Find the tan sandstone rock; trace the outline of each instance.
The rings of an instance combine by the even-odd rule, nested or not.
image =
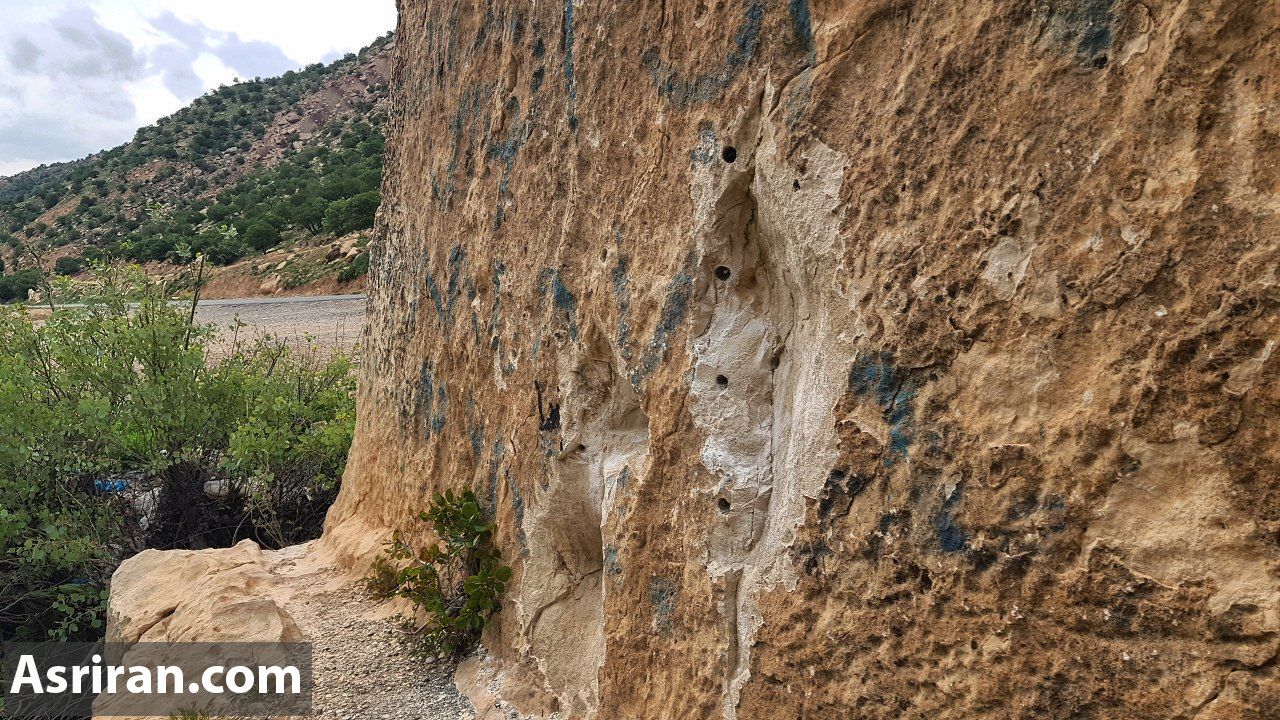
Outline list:
[[[137,642],[294,642],[302,639],[302,635],[292,618],[271,595],[276,579],[268,572],[268,563],[261,549],[249,539],[231,548],[219,550],[192,551],[178,550],[169,551],[147,550],[127,560],[113,575],[107,634],[107,642],[131,644]]]
[[[372,245],[356,441],[323,543],[336,559],[360,568],[391,529],[419,531],[412,517],[436,490],[471,485],[498,522],[497,541],[517,574],[477,658],[459,673],[481,714],[569,718],[1013,718],[1280,717],[1280,613],[1280,365],[1270,351],[1280,335],[1280,31],[1280,7],[1266,0],[989,2],[494,2],[481,7],[403,0],[395,54],[394,99],[381,213]]]
[[[283,287],[283,281],[281,276],[277,274],[272,274],[259,285],[259,292],[263,294],[273,294],[279,292]]]

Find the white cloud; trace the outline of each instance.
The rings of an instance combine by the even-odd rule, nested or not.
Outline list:
[[[140,126],[152,123],[161,118],[172,113],[186,104],[183,100],[169,90],[159,78],[152,76],[125,84],[122,88],[134,104]]]
[[[79,0],[0,0],[0,95],[0,176],[43,163],[70,160],[127,141],[138,128],[174,111],[210,89],[238,77],[269,76],[359,49],[395,26],[394,0],[335,1],[331,0]]]
[[[238,76],[235,70],[222,61],[219,57],[209,52],[202,52],[190,65],[204,87],[216,87],[220,85],[232,83]]]

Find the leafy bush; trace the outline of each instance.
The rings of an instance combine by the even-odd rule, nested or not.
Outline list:
[[[337,235],[341,235],[359,230],[372,228],[376,213],[381,201],[381,195],[376,191],[369,191],[344,199],[337,200],[331,203],[325,213],[324,220],[325,229]]]
[[[82,258],[70,256],[64,256],[57,259],[54,270],[57,275],[66,276],[77,274],[85,268],[86,264]]]
[[[399,586],[399,571],[391,561],[389,554],[376,557],[371,565],[370,574],[364,578],[363,583],[367,593],[381,599],[386,599],[394,596]]]
[[[0,309],[0,640],[57,638],[86,639],[99,636],[108,578],[122,557],[144,547],[203,547],[229,544],[248,536],[272,547],[313,538],[337,487],[353,428],[354,384],[346,358],[323,360],[266,337],[214,349],[214,329],[189,323],[187,309],[169,304],[165,288],[141,282],[136,271],[99,270],[99,295],[86,299],[84,307],[57,309],[43,324],[34,323],[22,307]],[[203,491],[210,480],[231,488],[225,498],[209,499]],[[148,497],[156,511],[140,510]]]
[[[250,520],[275,547],[320,534],[326,510],[336,496],[354,429],[354,378],[349,361],[342,357],[322,361],[314,356],[295,357],[292,362],[281,362],[289,352],[286,346],[276,344],[246,361],[242,354],[231,361],[243,364],[243,387],[250,397],[262,399],[252,405],[230,436],[224,466],[243,479],[246,508]],[[284,392],[281,383],[293,385],[292,392]]]
[[[372,574],[366,579],[366,587],[383,597],[396,596],[411,600],[415,615],[426,617],[424,621],[405,620],[411,637],[422,643],[420,649],[430,655],[447,658],[460,658],[475,647],[488,620],[500,607],[500,598],[512,576],[511,568],[501,563],[500,552],[492,543],[493,526],[483,515],[473,492],[468,488],[457,494],[451,490],[435,495],[428,509],[418,515],[418,520],[430,524],[438,540],[419,551],[397,533],[386,554],[375,561]]]
[[[366,252],[360,254],[346,267],[341,270],[337,277],[340,282],[349,282],[368,273],[369,265],[369,254]]]
[[[28,297],[28,291],[39,288],[43,279],[39,270],[32,268],[28,268],[0,278],[0,303],[16,302],[24,302]]]

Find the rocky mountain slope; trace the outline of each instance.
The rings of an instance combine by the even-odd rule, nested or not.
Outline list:
[[[373,252],[356,442],[320,548],[359,573],[392,529],[408,530],[434,490],[470,485],[486,503],[515,577],[479,657],[458,672],[481,717],[636,718],[1262,718],[1280,715],[1280,368],[1272,354],[1280,331],[1280,177],[1275,160],[1280,129],[1280,9],[1266,1],[895,2],[493,3],[485,10],[408,0],[401,2],[384,204]],[[129,608],[112,603],[116,629],[129,626]]]
[[[91,258],[149,263],[153,274],[175,274],[199,252],[216,265],[226,265],[285,243],[308,243],[370,227],[377,206],[383,151],[382,125],[386,117],[391,40],[388,35],[362,51],[325,66],[318,64],[271,79],[257,79],[215,89],[173,115],[139,131],[131,142],[76,162],[43,167],[0,180],[0,256],[11,270],[39,266],[45,273],[74,274]]]

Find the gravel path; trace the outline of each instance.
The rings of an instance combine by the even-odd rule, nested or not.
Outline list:
[[[280,577],[288,598],[285,607],[313,645],[315,717],[331,720],[419,719],[424,720],[468,720],[474,716],[469,703],[455,688],[452,665],[434,663],[408,655],[400,641],[395,621],[387,617],[386,607],[366,596],[359,587],[329,568],[298,567],[287,554],[271,571]]]

